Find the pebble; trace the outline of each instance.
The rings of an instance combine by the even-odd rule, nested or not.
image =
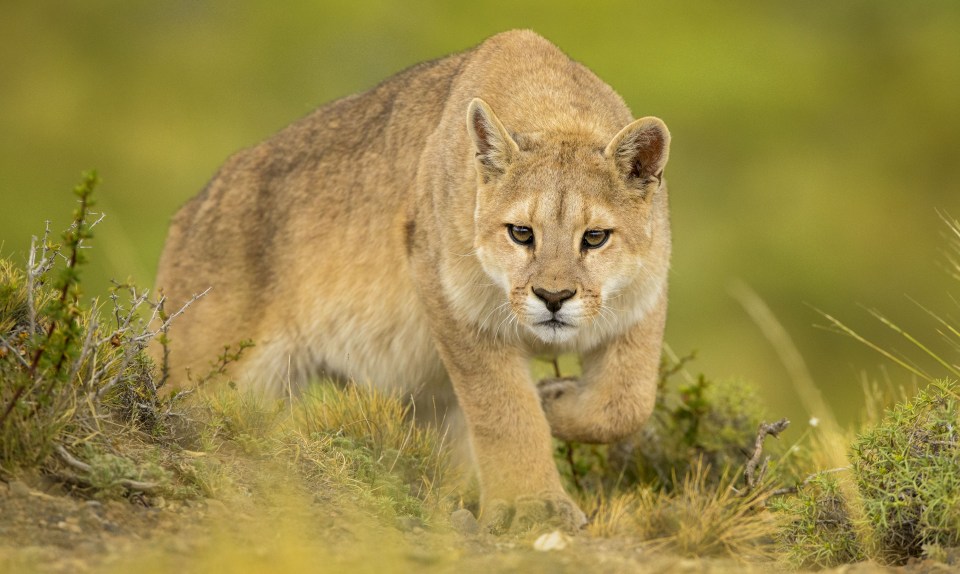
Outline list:
[[[462,534],[472,535],[478,533],[480,529],[479,524],[472,512],[466,509],[462,508],[455,511],[451,514],[450,519],[453,528]]]
[[[571,538],[560,531],[555,531],[544,534],[537,538],[533,545],[534,550],[543,552],[564,550],[570,543]]]

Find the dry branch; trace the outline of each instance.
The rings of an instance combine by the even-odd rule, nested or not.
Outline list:
[[[754,445],[754,451],[747,464],[744,474],[747,482],[745,493],[751,492],[762,480],[765,475],[770,457],[763,459],[763,444],[766,436],[770,435],[776,437],[789,426],[789,420],[784,418],[774,423],[760,423]]]
[[[59,444],[55,446],[55,450],[59,456],[63,459],[66,464],[89,475],[93,472],[93,468],[88,464],[72,456],[63,446]],[[121,478],[116,483],[130,490],[140,491],[149,494],[154,492],[159,489],[159,485],[155,483],[136,481],[131,479]]]

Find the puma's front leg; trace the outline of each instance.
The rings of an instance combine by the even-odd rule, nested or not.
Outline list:
[[[610,443],[632,434],[641,428],[654,408],[666,310],[665,297],[644,319],[622,335],[607,342],[583,356],[583,374],[581,378],[548,379],[537,384],[541,399],[553,436],[565,440],[592,443]]]
[[[550,429],[541,407],[539,398],[528,373],[528,358],[516,349],[505,346],[501,341],[470,338],[460,339],[442,338],[438,345],[454,386],[459,403],[466,420],[481,484],[481,519],[495,532],[507,529],[522,530],[541,522],[553,523],[567,530],[576,530],[586,522],[585,516],[563,490],[552,454],[552,442]]]

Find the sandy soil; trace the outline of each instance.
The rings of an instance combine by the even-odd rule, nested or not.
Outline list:
[[[235,488],[238,494],[229,500],[174,500],[140,495],[118,500],[91,500],[43,477],[0,483],[0,572],[271,572],[641,572],[770,572],[780,570],[773,564],[743,564],[727,559],[689,559],[655,554],[634,541],[553,535],[553,550],[545,550],[539,533],[521,537],[496,537],[479,532],[461,532],[446,524],[429,526],[410,520],[391,525],[370,515],[343,507],[347,502],[313,491],[294,477],[279,477],[274,473]],[[910,571],[915,572],[950,571],[920,562],[905,569],[884,569],[870,563],[840,568],[834,572]]]

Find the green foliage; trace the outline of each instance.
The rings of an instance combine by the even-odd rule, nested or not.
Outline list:
[[[917,338],[877,311],[870,311],[874,317],[918,351],[938,371],[929,371],[910,359],[864,337],[831,315],[823,315],[836,330],[862,343],[928,384],[910,400],[904,400],[879,415],[882,406],[898,393],[885,392],[875,387],[867,390],[867,427],[853,440],[850,451],[850,476],[857,489],[844,490],[845,503],[839,499],[841,491],[822,483],[801,488],[797,498],[784,501],[778,507],[788,517],[781,539],[794,562],[800,564],[831,565],[843,560],[851,532],[847,525],[851,522],[859,535],[858,544],[866,555],[885,563],[900,564],[920,556],[943,562],[955,561],[956,549],[960,544],[960,460],[958,389],[956,382],[935,379],[937,375],[951,377],[960,375],[957,365],[946,359],[930,345]],[[819,515],[836,515],[836,509],[845,505],[858,509],[855,518],[844,519],[842,531],[819,537],[810,530]],[[949,230],[948,272],[959,279],[957,256],[960,252],[960,221],[943,216]],[[949,320],[918,304],[919,308],[938,324],[938,334],[955,350],[960,349],[960,331]]]
[[[752,452],[757,429],[766,416],[755,386],[740,380],[729,379],[713,381],[700,374],[695,380],[675,386],[670,384],[667,377],[663,378],[653,417],[634,443],[633,454],[624,468],[627,477],[632,481],[660,484],[666,487],[674,483],[674,478],[686,475],[695,461],[702,460],[708,471],[708,481],[716,485],[722,475],[743,466]]]
[[[579,495],[589,513],[593,505],[593,521],[588,530],[599,536],[627,536],[682,556],[729,556],[737,559],[769,557],[770,541],[776,526],[765,516],[764,505],[785,473],[755,473],[755,483],[747,487],[744,475],[764,414],[755,387],[739,381],[713,381],[702,375],[683,384],[672,384],[670,378],[683,370],[690,357],[674,362],[664,361],[661,366],[658,397],[653,416],[642,431],[630,439],[614,445],[587,445],[555,441],[555,456],[567,489]],[[561,374],[556,364],[552,376]]]
[[[839,483],[834,476],[822,473],[813,476],[799,487],[795,496],[775,498],[770,503],[770,508],[777,512],[782,524],[777,534],[778,543],[784,554],[783,558],[791,567],[813,569],[830,568],[864,559],[864,555]]]
[[[766,416],[755,386],[739,380],[712,381],[703,375],[684,383],[674,384],[671,379],[685,368],[691,356],[672,362],[665,359],[661,365],[659,387],[654,413],[645,427],[632,437],[613,445],[593,445],[554,441],[554,456],[567,490],[580,494],[629,492],[633,489],[651,487],[669,492],[679,487],[694,474],[706,485],[717,488],[732,476],[742,476],[746,464],[754,449],[758,428]],[[796,470],[791,458],[772,441],[764,447],[771,453],[776,477],[782,481],[794,479]],[[541,368],[542,375],[561,376],[559,366],[555,363],[551,373]]]
[[[680,402],[670,414],[670,422],[663,427],[664,431],[672,430],[675,436],[682,436],[677,431],[683,430],[682,437],[677,446],[704,456],[711,468],[722,469],[742,464],[745,460],[745,453],[749,453],[758,427],[764,416],[763,408],[755,387],[740,380],[709,381],[702,374],[695,383],[680,387]]]
[[[49,230],[34,245],[22,270],[6,259],[0,259],[0,471],[8,473],[37,468],[54,474],[71,476],[70,483],[108,497],[135,489],[159,490],[168,482],[156,463],[145,459],[142,449],[135,448],[136,437],[164,437],[172,403],[158,395],[153,376],[153,364],[144,351],[153,334],[140,316],[142,308],[150,305],[145,293],[129,285],[115,285],[109,296],[109,313],[95,299],[89,305],[82,302],[81,271],[86,258],[84,253],[98,219],[90,210],[98,177],[89,172],[74,190],[78,203],[72,222],[58,243],[51,240]],[[163,478],[159,483],[141,481],[144,476]]]
[[[873,528],[869,549],[876,558],[888,563],[902,563],[911,557],[921,556],[925,545],[960,546],[960,414],[956,383],[933,383],[910,401],[899,404],[891,410],[880,424],[860,434],[853,443],[851,458],[853,475],[863,504],[864,521]]]
[[[960,547],[960,402],[955,382],[934,382],[914,397],[891,408],[880,422],[858,434],[851,445],[849,476],[856,488],[844,490],[840,481],[831,475],[818,474],[800,486],[796,495],[777,500],[772,506],[780,515],[783,524],[779,534],[780,545],[789,562],[800,567],[831,567],[868,557],[884,563],[899,564],[923,556],[935,560],[952,554],[950,549]]]
[[[0,382],[0,463],[4,466],[37,465],[51,453],[53,444],[76,418],[80,393],[92,349],[88,335],[92,336],[90,312],[80,306],[79,266],[86,261],[81,249],[85,240],[92,238],[89,209],[92,205],[91,195],[97,182],[96,174],[89,173],[74,191],[79,200],[72,224],[63,235],[63,244],[51,243],[48,232],[31,253],[28,269],[21,272],[5,260],[0,267],[0,349]]]
[[[87,443],[82,450],[84,458],[91,468],[84,477],[99,498],[119,497],[127,493],[127,487],[123,484],[125,480],[130,480],[155,484],[157,489],[170,484],[170,474],[155,462],[147,460],[135,460],[129,457],[103,451],[91,444]]]

